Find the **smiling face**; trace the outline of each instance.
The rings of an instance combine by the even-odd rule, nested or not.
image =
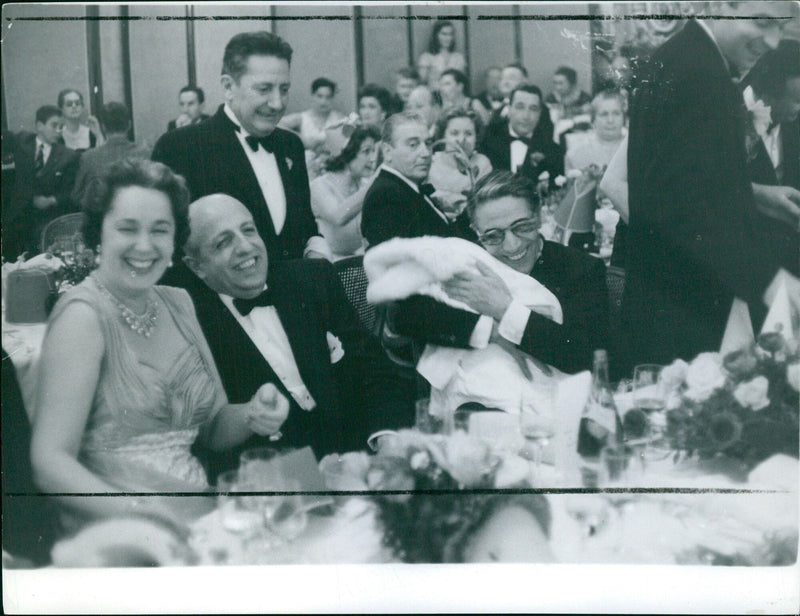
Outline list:
[[[285,60],[274,56],[252,55],[247,58],[246,69],[237,82],[229,75],[222,75],[221,80],[224,90],[226,101],[245,130],[253,136],[262,137],[270,135],[285,112],[290,85],[290,74],[289,63]]]
[[[84,109],[82,97],[78,92],[70,92],[63,96],[62,107],[62,111],[66,119],[75,120],[80,119]]]
[[[378,152],[378,148],[376,142],[371,138],[366,138],[362,143],[354,159],[348,165],[348,169],[352,177],[357,178],[362,178],[367,177],[374,172],[377,166]]]
[[[441,28],[437,34],[437,38],[440,50],[444,50],[451,51],[454,45],[455,33],[454,29],[451,25],[446,25]]]
[[[386,117],[386,114],[379,102],[375,97],[365,96],[359,100],[359,117],[364,124],[380,127]]]
[[[458,101],[463,95],[463,85],[458,83],[458,81],[450,74],[441,77],[439,81],[439,89],[443,99],[446,102],[451,102]]]
[[[754,2],[740,2],[733,6],[720,3],[718,11],[724,9],[725,17],[732,17],[736,19],[713,19],[706,22],[714,34],[715,40],[726,59],[743,75],[754,65],[760,56],[768,50],[777,48],[783,28],[791,14],[790,3]]]
[[[238,298],[252,298],[259,294],[266,283],[268,263],[266,247],[257,230],[251,214],[243,204],[228,195],[217,194],[201,198],[189,206],[190,236],[187,244],[185,261],[188,267],[215,292]]]
[[[463,148],[467,155],[471,155],[474,151],[476,142],[476,132],[474,122],[468,118],[464,117],[458,117],[449,121],[444,133],[444,137],[448,144],[456,144]]]
[[[599,138],[605,141],[614,141],[622,138],[622,130],[624,122],[624,115],[620,101],[615,98],[611,99],[601,99],[597,101],[596,106],[594,122],[594,127]]]
[[[436,119],[437,112],[434,106],[432,94],[430,90],[423,85],[414,89],[410,95],[406,106],[406,110],[416,114],[424,118],[428,126],[432,126]]]
[[[493,256],[516,271],[526,274],[531,272],[539,256],[540,244],[538,229],[539,215],[533,214],[532,209],[526,200],[520,197],[505,196],[479,204],[475,209],[472,218],[472,225],[477,234],[481,236],[493,229],[504,231],[503,241],[496,245],[483,244],[484,248]],[[532,219],[537,221],[536,230],[524,232],[524,236],[519,236],[509,229],[512,225]]]
[[[311,100],[311,106],[314,111],[321,115],[327,115],[332,110],[332,102],[334,95],[332,89],[326,86],[320,86],[312,93]]]
[[[165,272],[174,251],[175,223],[169,197],[159,190],[135,186],[128,186],[117,189],[102,223],[100,245],[101,257],[97,272],[107,286],[121,296],[137,294],[152,287]]]
[[[509,106],[509,124],[516,134],[521,136],[530,137],[538,124],[541,114],[541,101],[539,95],[528,92],[518,91],[514,95]]]
[[[203,105],[199,101],[197,92],[191,91],[180,93],[179,100],[179,105],[181,112],[189,117],[193,121],[200,117]]]
[[[523,73],[519,68],[513,67],[507,67],[502,70],[499,86],[500,92],[504,97],[508,97],[514,89],[522,83],[525,78]]]
[[[567,78],[563,75],[559,74],[555,74],[553,78],[553,88],[554,92],[563,97],[569,94],[571,90],[572,86]]]
[[[417,80],[410,78],[400,76],[397,80],[395,91],[397,95],[404,104],[407,102],[410,94],[418,85]]]
[[[431,151],[428,145],[428,134],[427,127],[417,122],[407,122],[395,127],[392,144],[383,142],[383,153],[386,164],[411,180],[418,183],[426,180],[431,164]]]

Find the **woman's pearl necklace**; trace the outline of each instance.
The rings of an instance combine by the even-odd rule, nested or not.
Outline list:
[[[152,299],[148,298],[144,313],[140,315],[136,313],[112,294],[99,280],[97,276],[91,275],[99,290],[115,304],[120,311],[120,315],[122,319],[132,331],[147,338],[151,336],[157,323],[158,313],[158,304]]]

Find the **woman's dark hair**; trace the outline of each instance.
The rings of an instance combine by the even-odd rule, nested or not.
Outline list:
[[[374,83],[368,83],[361,87],[358,92],[357,101],[360,104],[361,99],[367,97],[375,98],[378,102],[384,112],[388,114],[391,112],[391,93],[385,88]]]
[[[61,90],[58,95],[57,102],[59,108],[63,109],[64,103],[64,98],[69,94],[73,93],[78,95],[82,106],[84,103],[84,99],[82,94],[78,90],[70,88]]]
[[[453,77],[456,82],[457,83],[462,85],[462,91],[465,96],[470,97],[470,89],[468,77],[460,70],[451,68],[444,71],[440,74],[440,79],[445,76],[449,75]]]
[[[331,90],[332,95],[336,94],[337,90],[337,84],[333,81],[325,77],[318,77],[312,82],[311,87],[311,94],[315,93],[319,88],[326,87]]]
[[[379,517],[384,529],[384,543],[405,563],[464,563],[464,552],[472,538],[493,515],[504,508],[518,506],[530,512],[539,523],[545,536],[550,536],[551,516],[547,500],[541,494],[487,493],[458,492],[455,482],[452,489],[438,494],[435,490],[426,493],[414,492],[404,503],[378,496]],[[417,485],[417,490],[422,490],[423,486]]]
[[[435,139],[438,141],[444,139],[446,129],[451,121],[460,118],[465,118],[471,120],[474,126],[476,135],[476,144],[480,139],[484,128],[481,119],[474,111],[461,107],[457,107],[445,113],[437,122],[436,126]]]
[[[439,53],[441,50],[438,39],[438,35],[441,30],[447,27],[453,28],[454,37],[450,48],[446,51],[452,51],[455,47],[455,29],[451,21],[445,20],[437,20],[433,27],[431,38],[429,44],[429,52],[434,55]]]
[[[161,192],[169,198],[172,213],[175,223],[175,246],[183,246],[188,235],[188,215],[189,193],[184,178],[176,174],[164,164],[147,160],[130,158],[121,160],[110,167],[100,178],[89,199],[85,202],[83,210],[84,217],[82,231],[86,245],[94,250],[100,244],[103,220],[110,210],[114,199],[118,191],[127,187],[139,187],[153,189]]]
[[[532,136],[532,141],[536,143],[545,143],[553,140],[554,128],[547,105],[545,105],[543,93],[538,86],[531,84],[522,84],[513,90],[509,97],[510,105],[512,105],[515,96],[517,92],[524,92],[538,96],[540,101],[541,111],[540,117]]]
[[[356,128],[345,146],[338,155],[330,159],[326,166],[326,170],[330,172],[335,172],[344,169],[351,161],[355,159],[363,143],[368,139],[373,139],[377,145],[380,141],[381,137],[380,132],[376,127],[370,126]]]

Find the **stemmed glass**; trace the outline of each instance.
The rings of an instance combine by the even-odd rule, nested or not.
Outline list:
[[[554,435],[554,427],[552,419],[539,413],[532,409],[520,408],[520,431],[526,442],[520,452],[520,456],[532,462],[534,469],[534,477],[538,480],[544,449]]]

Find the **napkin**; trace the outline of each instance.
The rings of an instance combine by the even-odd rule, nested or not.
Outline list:
[[[299,491],[312,493],[303,495],[303,501],[306,509],[332,504],[334,499],[328,495],[313,493],[328,491],[316,459],[310,447],[289,451],[281,456],[281,467],[287,479],[299,481]]]
[[[784,337],[792,337],[798,328],[795,314],[790,301],[787,287],[783,279],[779,286],[762,328],[761,333],[781,332]]]
[[[729,353],[743,348],[751,344],[755,340],[748,304],[739,298],[734,298],[731,308],[720,348],[720,354],[723,358]]]

